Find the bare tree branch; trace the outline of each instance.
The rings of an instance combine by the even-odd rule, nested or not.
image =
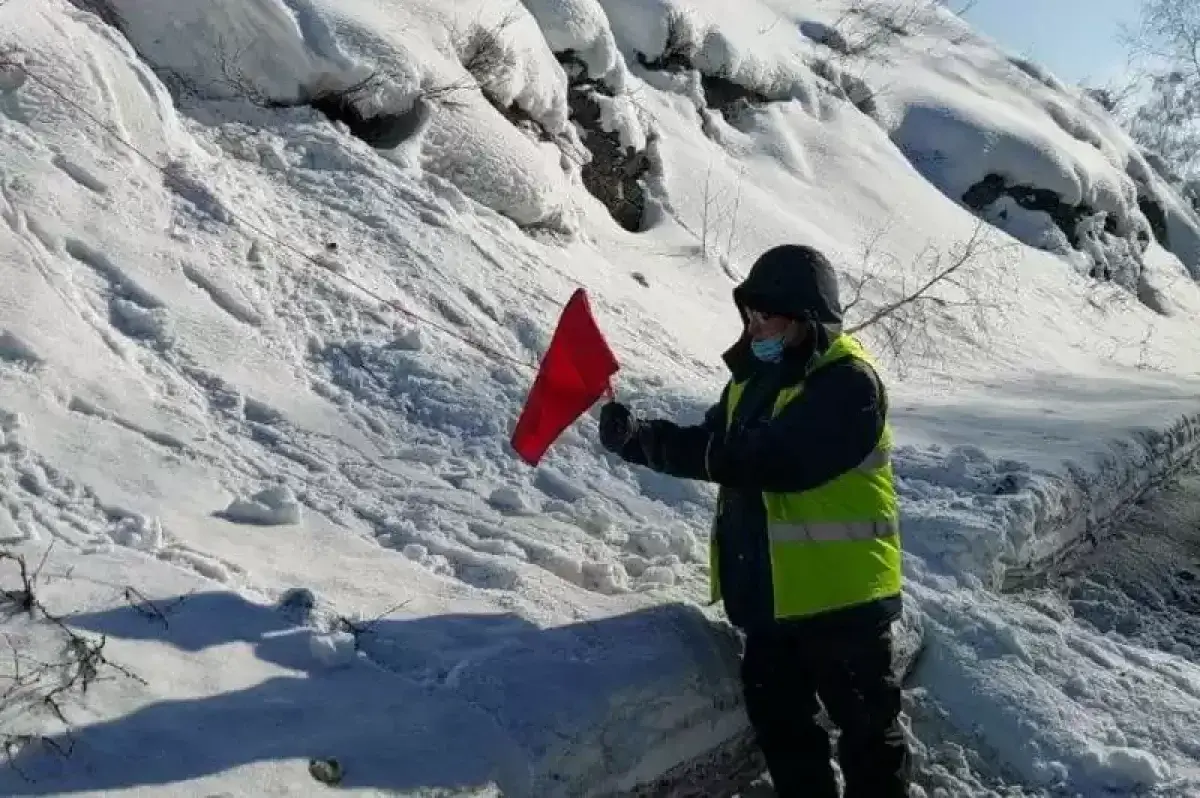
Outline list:
[[[860,274],[845,280],[843,313],[846,319],[859,318],[844,329],[851,334],[867,333],[876,339],[883,352],[902,369],[913,358],[936,352],[948,330],[957,329],[957,338],[983,337],[1008,304],[1003,298],[1004,273],[1006,258],[996,256],[1016,246],[1012,242],[1005,244],[998,233],[980,218],[967,239],[944,252],[932,243],[926,245],[907,266],[883,247],[887,228],[874,231],[864,242],[861,255],[863,266]]]
[[[480,91],[488,96],[492,96],[500,82],[516,67],[516,56],[501,34],[521,18],[518,8],[514,6],[494,26],[485,26],[476,21],[465,30],[457,33],[453,37],[454,46],[459,60],[468,75],[467,79],[446,83],[438,83],[428,80],[422,86],[421,93],[426,99],[439,101],[443,104],[454,104],[453,95],[465,92]]]

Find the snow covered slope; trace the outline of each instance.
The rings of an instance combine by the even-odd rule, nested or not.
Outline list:
[[[675,3],[664,0],[528,0],[523,4],[363,0],[9,0],[0,7],[0,540],[35,566],[37,605],[65,623],[14,618],[6,626],[21,672],[1,671],[22,697],[0,708],[15,768],[0,772],[2,794],[303,794],[313,789],[307,759],[337,757],[347,786],[366,796],[455,787],[467,794],[552,795],[617,793],[726,747],[742,733],[731,638],[702,614],[710,489],[623,466],[599,449],[591,417],[567,433],[538,470],[521,465],[506,438],[562,303],[581,284],[624,366],[617,391],[642,411],[696,419],[724,383],[719,354],[739,332],[729,290],[760,250],[783,241],[814,243],[832,256],[890,381],[906,522],[910,607],[927,640],[911,708],[939,732],[917,742],[924,783],[967,795],[1008,780],[1028,790],[1196,792],[1200,775],[1192,729],[1200,706],[1200,668],[1188,652],[1113,651],[1081,620],[1040,616],[995,589],[1047,566],[1193,454],[1199,441],[1200,224],[1092,101],[1027,64],[1017,64],[945,13],[836,2]],[[43,698],[79,669],[37,667],[106,634],[103,658],[132,675]],[[3,589],[21,587],[17,564],[4,561]]]

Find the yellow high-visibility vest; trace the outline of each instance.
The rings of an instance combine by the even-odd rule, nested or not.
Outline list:
[[[804,617],[897,595],[902,591],[902,559],[898,503],[891,464],[892,432],[887,421],[874,450],[859,466],[814,489],[792,493],[762,493],[766,513],[775,618],[780,619]],[[838,335],[811,367],[809,373],[833,362],[853,357],[874,365],[864,346],[847,334]],[[710,543],[711,596],[714,602],[721,600],[718,564],[720,555],[714,528]],[[745,388],[745,382],[732,382],[726,397],[726,429],[732,428],[735,411]],[[802,382],[780,389],[773,406],[774,417],[803,392]]]

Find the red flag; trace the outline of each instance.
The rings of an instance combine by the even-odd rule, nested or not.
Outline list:
[[[610,378],[619,370],[619,364],[593,318],[586,292],[581,288],[576,290],[566,305],[512,435],[511,444],[516,451],[528,465],[536,465],[549,447],[563,431],[610,390]]]

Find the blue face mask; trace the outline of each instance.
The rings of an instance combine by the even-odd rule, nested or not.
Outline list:
[[[760,361],[771,363],[778,363],[782,358],[784,350],[784,341],[783,336],[776,336],[776,337],[760,340],[755,340],[751,342],[751,348],[754,355]]]

